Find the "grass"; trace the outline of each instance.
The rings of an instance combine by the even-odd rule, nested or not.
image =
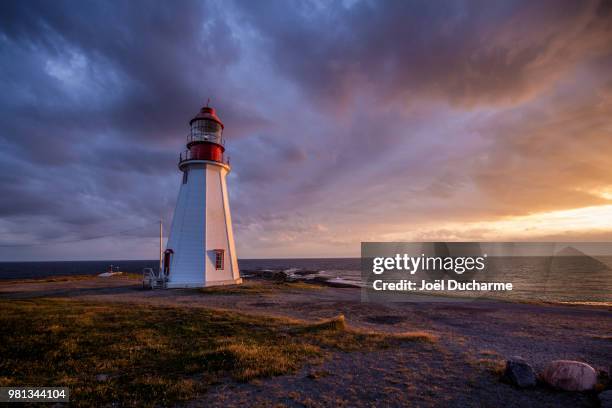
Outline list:
[[[439,337],[429,332],[421,331],[414,331],[412,332],[407,332],[401,333],[394,335],[395,338],[402,341],[418,341],[432,343],[436,343]]]
[[[470,354],[466,356],[466,360],[473,366],[490,372],[494,375],[498,377],[502,376],[505,370],[506,365],[506,361],[499,353],[494,350],[485,349],[480,351],[475,355]]]
[[[352,351],[371,351],[377,349],[384,349],[402,342],[412,342],[435,343],[438,338],[433,334],[421,331],[397,333],[389,333],[358,329],[352,328],[347,325],[345,317],[341,314],[333,318],[311,323],[307,323],[294,320],[295,326],[292,331],[301,338],[308,342],[314,342],[328,348],[351,352]]]
[[[599,340],[611,341],[612,343],[612,335],[605,335],[594,334],[590,335],[591,338]]]
[[[355,330],[348,327],[343,316],[315,323],[288,319],[272,318],[216,310],[168,308],[61,300],[38,299],[14,301],[0,300],[0,386],[70,386],[72,405],[79,406],[118,404],[122,406],[165,406],[195,398],[211,385],[229,378],[243,381],[295,372],[307,362],[319,362],[333,351],[358,351],[379,349],[405,341],[432,341],[433,337],[422,333],[397,335]]]
[[[244,283],[237,285],[215,286],[199,289],[200,292],[204,294],[215,295],[237,295],[260,294],[271,294],[279,291],[294,290],[301,290],[305,289],[316,290],[321,289],[324,287],[315,283],[295,282],[274,282],[252,281],[244,281]]]

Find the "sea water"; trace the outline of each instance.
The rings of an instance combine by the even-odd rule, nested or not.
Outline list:
[[[504,281],[513,283],[512,293],[501,293],[497,295],[508,300],[522,300],[583,303],[612,304],[612,257],[596,257],[608,269],[589,270],[580,264],[573,265],[570,261],[560,266],[551,267],[550,257],[514,257],[497,260],[495,276],[489,278],[498,280],[502,276]],[[265,270],[284,271],[287,275],[302,279],[313,279],[317,277],[339,283],[361,286],[361,258],[305,258],[301,259],[239,259],[240,271]],[[109,260],[105,261],[21,262],[0,262],[0,279],[24,279],[48,277],[63,275],[99,274],[107,271],[110,265],[123,272],[140,273],[144,267],[157,268],[158,260]]]

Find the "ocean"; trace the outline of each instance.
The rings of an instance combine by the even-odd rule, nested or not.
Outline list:
[[[96,275],[107,271],[110,266],[117,270],[129,273],[141,273],[144,267],[158,268],[160,262],[156,260],[106,260],[102,261],[65,261],[21,262],[0,262],[0,279],[28,279],[49,277],[65,275]],[[360,258],[332,258],[314,259],[239,259],[239,266],[241,270],[281,270],[290,272],[300,270],[314,270],[324,276],[329,276],[333,278],[345,278],[351,281],[360,282]]]
[[[502,279],[513,284],[515,289],[508,295],[502,295],[509,300],[519,300],[582,303],[612,304],[612,257],[598,257],[599,265],[572,262],[572,256],[566,259],[546,257],[505,257],[493,262],[492,273],[478,278],[484,281],[494,281]],[[254,270],[284,271],[287,275],[305,279],[311,279],[318,277],[335,282],[361,286],[361,258],[309,258],[307,259],[239,259],[239,268],[246,274]],[[111,264],[115,270],[131,273],[140,273],[144,267],[158,268],[158,260],[110,260],[106,261],[13,262],[0,262],[0,279],[26,279],[50,277],[64,275],[96,275],[107,271]]]

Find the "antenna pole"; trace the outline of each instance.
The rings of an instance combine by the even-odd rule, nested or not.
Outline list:
[[[160,217],[159,226],[159,274],[160,278],[162,274],[163,264],[163,252],[162,248],[163,234],[163,227],[162,220]]]

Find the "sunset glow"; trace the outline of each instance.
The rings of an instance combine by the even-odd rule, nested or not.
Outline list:
[[[586,236],[601,234],[609,234],[612,229],[612,205],[605,205],[566,210],[555,211],[531,214],[526,216],[508,217],[496,220],[459,223],[435,224],[434,228],[446,231],[448,235],[452,235],[453,240],[484,241],[517,241],[545,239],[574,239]],[[409,234],[383,234],[380,239],[386,241],[417,240],[427,236],[430,231],[425,227]],[[443,240],[444,235],[431,235],[429,239]]]

